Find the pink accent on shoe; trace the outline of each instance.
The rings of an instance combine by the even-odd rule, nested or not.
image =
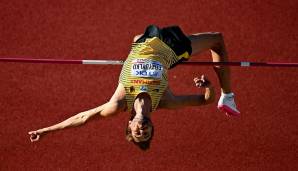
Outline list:
[[[229,116],[240,116],[240,112],[237,112],[233,110],[229,107],[225,105],[222,105],[218,106],[218,108],[219,109],[224,112],[227,112],[225,113]]]

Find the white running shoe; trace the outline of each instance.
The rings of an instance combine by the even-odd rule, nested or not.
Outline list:
[[[240,115],[240,111],[237,110],[236,105],[234,99],[234,93],[224,94],[222,93],[220,98],[218,102],[218,109],[219,109],[224,112],[225,112],[227,116],[238,116]]]

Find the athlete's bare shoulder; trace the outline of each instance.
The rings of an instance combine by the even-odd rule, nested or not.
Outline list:
[[[122,83],[119,83],[114,93],[109,101],[112,102],[116,102],[118,104],[119,110],[125,110],[127,106],[125,98],[125,89]]]

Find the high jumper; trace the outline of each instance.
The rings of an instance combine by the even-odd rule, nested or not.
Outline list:
[[[29,132],[30,138],[32,142],[37,141],[43,136],[52,131],[63,129],[69,127],[81,125],[94,116],[100,116],[105,117],[112,116],[125,111],[130,113],[130,118],[127,125],[126,132],[126,139],[134,143],[143,150],[149,149],[154,132],[153,125],[151,118],[152,112],[159,109],[175,109],[188,106],[199,106],[209,104],[214,102],[215,96],[214,89],[211,83],[204,75],[194,78],[194,82],[197,87],[205,89],[204,94],[182,95],[175,95],[168,85],[168,78],[167,71],[189,59],[192,54],[196,55],[206,51],[211,50],[212,62],[228,62],[228,57],[224,41],[223,34],[216,32],[210,32],[193,34],[186,36],[178,26],[173,26],[161,28],[154,25],[149,25],[145,30],[144,34],[135,36],[133,41],[131,50],[124,64],[120,74],[118,87],[108,102],[95,108],[79,113],[57,124],[44,128]],[[217,107],[229,116],[239,116],[240,112],[237,110],[231,86],[230,70],[228,66],[215,65],[214,69],[217,75],[221,88],[221,94]]]

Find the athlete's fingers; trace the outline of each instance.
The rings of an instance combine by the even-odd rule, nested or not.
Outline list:
[[[204,75],[201,75],[200,78],[196,77],[194,78],[194,82],[198,81],[199,80],[204,80],[208,78]]]
[[[196,78],[194,80],[196,86],[200,87],[203,81],[202,79]]]
[[[197,77],[194,78],[195,85],[198,87],[206,87],[210,85],[211,83],[210,82],[205,75],[201,75],[199,78]]]
[[[203,79],[201,79],[196,82],[196,86],[201,87],[207,87],[211,84],[210,81]]]
[[[31,142],[38,141],[40,137],[40,135],[38,134],[31,134],[30,137]]]
[[[209,81],[207,77],[204,75],[202,75],[201,78],[201,80],[205,80]]]
[[[199,79],[200,78],[196,77],[194,78],[194,82],[198,81]]]
[[[37,131],[31,131],[27,133],[30,134],[28,135],[35,134],[37,133]]]
[[[198,86],[198,83],[200,79],[196,77],[195,79],[194,77],[194,80],[195,86]]]
[[[204,85],[204,80],[200,80],[200,79],[196,81],[195,84],[197,87],[202,87],[203,83]]]

